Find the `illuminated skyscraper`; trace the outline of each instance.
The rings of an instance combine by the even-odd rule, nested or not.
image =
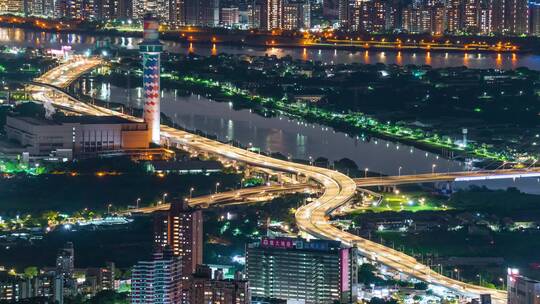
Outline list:
[[[261,28],[268,30],[277,29],[281,29],[283,25],[283,0],[266,0],[262,7],[261,16]]]
[[[203,226],[202,211],[198,209],[193,209],[188,207],[181,201],[172,201],[170,210],[161,212],[155,214],[154,223],[154,241],[157,247],[170,247],[174,255],[179,257],[182,266],[181,277],[184,290],[190,287],[188,283],[191,276],[196,270],[196,266],[203,263]]]
[[[354,248],[341,248],[341,243],[336,241],[316,240],[309,241],[302,239],[280,238],[271,239],[263,238],[260,242],[249,244],[246,253],[246,270],[251,292],[253,297],[284,299],[296,303],[317,304],[338,303],[356,303],[357,295],[356,287],[357,283],[357,273],[356,252]]]
[[[25,1],[21,0],[3,0],[1,1],[0,2],[0,13],[18,13],[20,14],[24,12]]]
[[[530,21],[530,34],[536,36],[540,36],[540,1],[531,1],[530,3],[529,1]]]
[[[438,3],[430,7],[431,15],[431,33],[434,34],[440,35],[440,34],[444,33],[446,24],[445,23],[445,8],[443,4]]]
[[[463,7],[462,20],[462,24],[461,26],[462,30],[473,33],[478,32],[479,28],[479,23],[478,25],[479,20],[480,6],[479,0],[464,0]]]
[[[169,23],[171,21],[170,6],[171,0],[132,0],[132,14],[134,19],[139,20],[143,20],[147,14],[152,14],[159,17],[161,22],[165,23]]]
[[[181,265],[178,257],[173,256],[169,248],[158,248],[154,254],[153,259],[148,261],[140,261],[132,268],[131,287],[131,304],[173,304],[182,303],[181,285],[180,276]]]
[[[449,32],[453,33],[457,32],[461,30],[461,4],[462,0],[448,0],[446,3],[446,17],[447,23],[446,30]]]
[[[229,27],[233,27],[239,24],[239,11],[238,7],[224,7],[222,8],[221,9],[220,18],[220,22],[222,26]]]
[[[219,25],[219,0],[182,0],[185,8],[185,24],[188,25],[204,27],[213,27]]]
[[[66,279],[72,278],[74,273],[74,250],[73,243],[67,242],[65,246],[59,250],[57,255],[56,262],[56,273]]]
[[[163,46],[159,41],[159,31],[158,33],[159,23],[150,13],[144,17],[144,28],[143,41],[139,46],[143,59],[143,77],[144,99],[143,117],[148,126],[151,141],[156,144],[160,144],[160,54],[163,50]]]
[[[529,31],[528,3],[527,0],[505,0],[504,19],[505,27],[504,31],[511,34],[521,35],[522,34],[527,34]]]
[[[308,2],[296,1],[289,1],[283,4],[283,24],[282,28],[288,30],[309,29],[310,27],[310,5]]]

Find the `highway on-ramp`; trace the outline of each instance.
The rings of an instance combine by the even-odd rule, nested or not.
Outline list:
[[[196,207],[207,208],[215,205],[222,204],[240,202],[257,202],[261,199],[265,199],[276,194],[306,192],[312,190],[313,186],[306,184],[285,184],[283,185],[273,185],[245,188],[201,196],[191,198],[186,198],[186,203],[192,207]],[[151,213],[162,210],[167,210],[171,207],[169,203],[158,204],[158,205],[126,210],[125,213]]]

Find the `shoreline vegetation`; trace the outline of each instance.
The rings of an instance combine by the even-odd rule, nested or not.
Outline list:
[[[333,128],[337,131],[344,132],[352,136],[360,135],[359,140],[372,140],[371,136],[382,139],[410,145],[442,156],[460,160],[465,160],[470,157],[474,157],[493,162],[491,165],[498,166],[502,163],[512,161],[509,155],[489,150],[486,146],[472,146],[464,149],[436,134],[429,137],[421,137],[415,134],[414,130],[389,123],[383,123],[363,113],[338,114],[315,106],[306,105],[302,106],[293,106],[285,100],[279,100],[250,93],[246,90],[239,89],[232,84],[196,77],[167,74],[162,76],[162,87],[169,89],[182,89],[190,93],[199,94],[218,102],[231,102],[237,106],[254,109],[258,113],[264,115],[280,114],[289,116],[293,118],[306,120],[311,123],[315,122],[323,124]],[[126,76],[113,72],[110,79],[114,84],[122,86]],[[132,79],[135,84],[137,79]],[[107,80],[104,76],[103,80]]]

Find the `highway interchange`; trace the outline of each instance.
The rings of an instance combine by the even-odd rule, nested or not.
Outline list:
[[[354,180],[343,174],[333,170],[276,159],[170,127],[162,124],[161,129],[161,141],[184,149],[216,155],[224,159],[242,162],[250,165],[293,174],[315,182],[321,186],[323,194],[312,202],[299,208],[295,214],[298,228],[309,235],[320,238],[338,240],[348,245],[357,247],[362,254],[372,260],[396,270],[403,274],[452,290],[465,297],[476,298],[482,294],[490,294],[494,303],[505,303],[507,295],[505,291],[491,289],[469,284],[440,275],[412,257],[400,252],[341,230],[331,224],[329,214],[350,201],[355,197],[358,187],[392,185],[400,184],[474,179],[513,178],[529,176],[540,176],[540,169],[515,169],[479,172],[478,171],[440,174],[428,174],[359,179]],[[89,115],[114,115],[137,121],[141,119],[108,109],[83,103],[65,94],[60,90],[85,73],[104,63],[100,58],[79,58],[69,61],[34,80],[44,85],[31,84],[26,89],[32,93],[34,99],[74,113]],[[226,200],[237,194],[225,193],[222,198]],[[209,197],[204,197],[199,200],[193,200],[192,204],[201,203]],[[210,199],[210,204],[220,202],[216,196],[214,201]],[[298,185],[298,190],[305,189],[305,185]],[[46,85],[52,85],[60,89],[55,89]],[[246,192],[240,195],[250,195]]]

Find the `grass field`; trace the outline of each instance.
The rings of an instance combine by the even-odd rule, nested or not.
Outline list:
[[[367,211],[376,212],[389,212],[387,211],[395,212],[408,211],[412,212],[423,211],[442,211],[450,209],[446,204],[446,198],[424,192],[417,191],[405,192],[401,193],[400,191],[393,193],[384,193],[383,198],[379,205],[367,207],[353,212],[352,214],[362,213]]]

